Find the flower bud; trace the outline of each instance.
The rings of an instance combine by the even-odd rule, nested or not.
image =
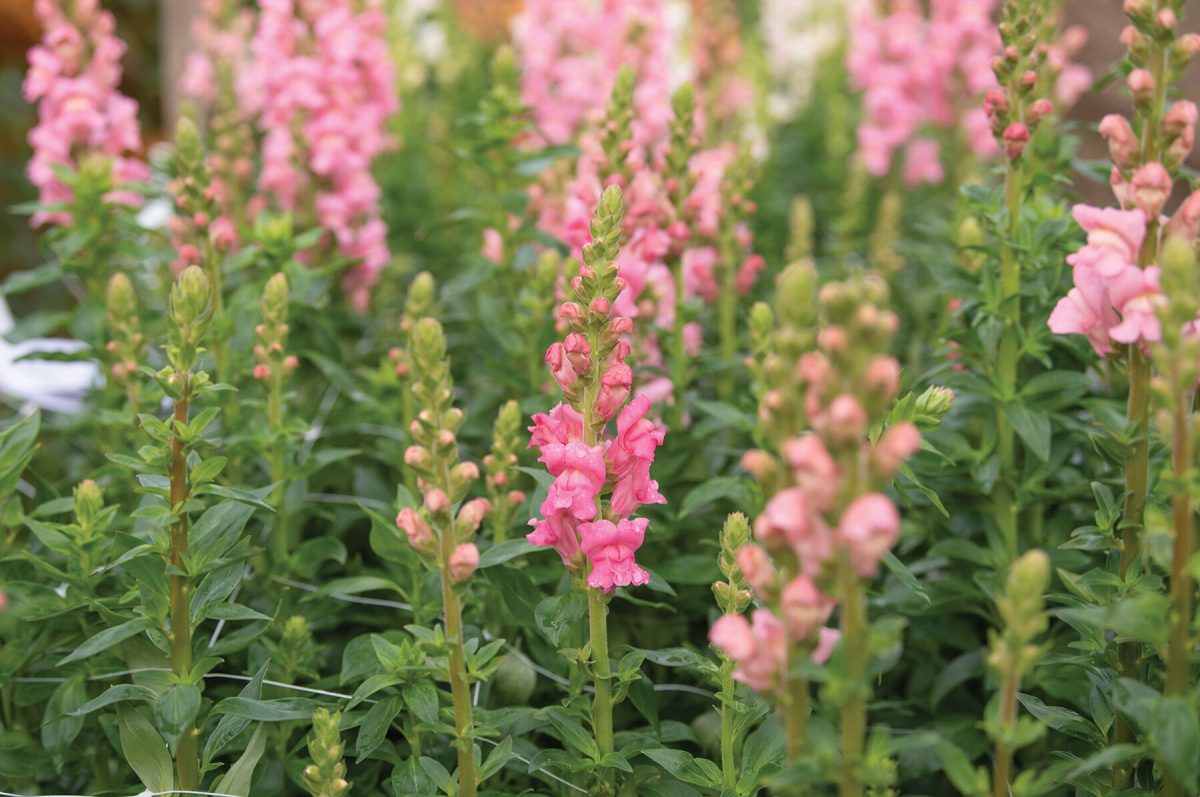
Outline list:
[[[858,399],[851,394],[841,394],[833,399],[829,406],[827,421],[829,432],[835,441],[843,443],[852,442],[860,438],[865,434],[868,422],[866,413]]]
[[[903,462],[919,450],[921,441],[920,434],[915,425],[906,421],[891,426],[878,440],[871,453],[873,467],[881,478],[890,478]]]
[[[1119,114],[1108,114],[1102,120],[1099,127],[1100,134],[1108,143],[1110,157],[1114,164],[1123,169],[1130,168],[1136,163],[1140,148],[1139,143],[1127,119]]]
[[[1127,78],[1127,86],[1133,95],[1135,100],[1140,103],[1147,103],[1152,100],[1155,90],[1155,79],[1147,69],[1138,68],[1133,70]]]
[[[802,574],[792,579],[784,588],[780,598],[784,621],[792,640],[798,642],[812,638],[817,630],[827,621],[835,606],[834,599],[820,591],[809,576]]]
[[[428,523],[415,511],[411,508],[403,508],[396,517],[396,524],[398,528],[404,531],[410,542],[417,550],[426,551],[431,548],[434,540],[432,530]]]
[[[895,397],[900,385],[901,371],[899,361],[894,357],[882,355],[873,359],[868,365],[864,374],[864,383],[866,388],[874,394],[881,396],[885,402]]]
[[[776,578],[777,572],[767,553],[758,545],[746,544],[738,548],[736,555],[737,564],[746,581],[760,599],[767,600],[772,596]]]
[[[85,480],[74,489],[74,509],[77,525],[88,529],[94,522],[97,516],[104,506],[102,490],[93,480]]]
[[[454,583],[460,583],[470,579],[478,566],[480,558],[478,548],[472,543],[466,542],[457,546],[452,553],[448,563],[450,580]]]
[[[1172,190],[1172,179],[1165,167],[1160,162],[1154,161],[1144,165],[1135,172],[1131,181],[1134,203],[1146,216],[1147,221],[1158,218]]]
[[[1006,157],[1010,160],[1017,160],[1021,155],[1030,138],[1029,130],[1025,124],[1018,122],[1014,122],[1005,129],[1003,135]]]
[[[491,509],[491,502],[484,498],[475,498],[463,504],[459,511],[457,519],[459,525],[460,533],[464,536],[472,535],[477,531],[484,518]]]
[[[434,514],[445,512],[450,508],[450,502],[448,496],[442,490],[434,488],[426,492],[424,496],[424,505],[427,511]]]

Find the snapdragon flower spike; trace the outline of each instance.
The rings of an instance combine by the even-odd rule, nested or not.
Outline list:
[[[174,150],[170,160],[171,179],[168,189],[174,199],[175,213],[170,220],[169,225],[173,240],[181,255],[175,266],[178,271],[190,265],[201,265],[210,271],[218,266],[213,262],[216,252],[229,250],[237,236],[230,219],[221,217],[221,206],[217,201],[212,177],[205,160],[205,151],[196,126],[188,118],[182,118],[177,126]]]
[[[122,187],[147,180],[150,171],[138,154],[142,148],[137,102],[118,92],[126,46],[115,34],[115,18],[95,0],[37,0],[33,6],[44,33],[42,43],[29,50],[29,69],[22,87],[25,100],[38,103],[38,122],[28,135],[34,153],[27,168],[28,179],[39,189],[39,202],[45,206],[67,204],[73,200],[73,191],[55,172],[55,167],[77,168],[85,161],[95,156],[111,162],[111,189],[105,198],[110,202],[139,206],[141,196]],[[30,223],[36,227],[45,223],[70,224],[70,213],[50,208],[34,214]]]
[[[897,317],[882,306],[888,292],[877,277],[827,285],[819,291],[821,330],[812,330],[815,276],[809,265],[795,264],[779,277],[779,319],[772,330],[769,309],[760,307],[752,316],[759,340],[754,371],[763,388],[762,422],[781,442],[776,450],[748,451],[743,463],[771,497],[752,525],[756,542],[747,542],[737,552],[735,561],[761,606],[750,624],[742,618],[721,618],[709,639],[738,664],[737,678],[790,708],[787,661],[800,656],[823,663],[836,646],[838,632],[825,626],[844,594],[843,574],[848,571],[858,580],[874,577],[883,558],[900,536],[900,516],[891,500],[880,491],[904,461],[920,448],[920,433],[911,421],[894,422],[872,443],[870,430],[883,422],[900,386],[900,363],[883,353],[897,329]]]
[[[126,385],[129,379],[137,370],[144,355],[144,337],[141,331],[137,299],[132,283],[123,272],[118,272],[111,277],[106,290],[106,322],[109,338],[105,348],[108,356],[109,373],[117,384]]]
[[[255,327],[256,342],[253,352],[256,363],[253,370],[254,378],[267,383],[290,373],[298,366],[298,357],[286,354],[288,331],[289,288],[286,276],[281,272],[271,277],[266,283],[261,302],[262,322]]]
[[[520,428],[520,411],[516,401],[508,401],[501,407],[494,426],[492,450],[482,461],[486,472],[485,480],[492,505],[492,519],[493,541],[497,543],[506,539],[514,510],[525,501],[525,495],[515,484],[519,473],[517,467],[518,459],[516,453]]]
[[[585,263],[571,283],[573,297],[561,305],[559,315],[570,331],[548,350],[546,360],[566,399],[547,414],[534,415],[530,443],[554,478],[527,539],[535,545],[555,547],[568,571],[586,574],[587,585],[610,593],[618,586],[643,585],[650,575],[635,563],[635,553],[643,542],[648,520],[629,517],[644,503],[665,503],[650,475],[650,465],[666,434],[645,417],[651,402],[641,395],[625,406],[631,390],[632,370],[626,362],[631,346],[621,338],[630,331],[629,318],[614,315],[613,303],[624,286],[616,270],[623,212],[621,189],[613,186],[605,191],[591,226],[591,241],[583,247]],[[613,439],[604,439],[605,427],[617,415],[617,432]],[[611,494],[606,506],[601,496]]]
[[[1160,267],[1142,254],[1161,252],[1167,236],[1179,235],[1193,241],[1200,232],[1200,190],[1184,200],[1170,220],[1160,216],[1171,195],[1175,177],[1194,144],[1198,113],[1195,103],[1182,99],[1165,108],[1161,119],[1152,118],[1145,94],[1153,92],[1153,79],[1145,67],[1149,56],[1145,37],[1153,36],[1165,43],[1170,62],[1162,79],[1173,82],[1195,53],[1174,32],[1135,3],[1125,5],[1132,24],[1125,37],[1130,46],[1130,60],[1135,66],[1126,83],[1134,99],[1138,133],[1126,118],[1113,113],[1103,119],[1098,130],[1107,143],[1113,166],[1110,180],[1119,208],[1078,205],[1072,210],[1075,221],[1087,234],[1087,244],[1066,258],[1072,268],[1073,288],[1057,304],[1047,323],[1055,334],[1084,334],[1100,357],[1122,350],[1116,344],[1146,346],[1162,339],[1162,328],[1158,315],[1167,302],[1159,286]],[[1146,159],[1146,153],[1160,157]]]

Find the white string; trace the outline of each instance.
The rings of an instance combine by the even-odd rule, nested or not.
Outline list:
[[[130,797],[165,797],[168,795],[196,795],[202,797],[237,797],[237,796],[224,793],[184,790],[174,790],[155,792],[145,790]],[[31,795],[22,795],[0,791],[0,797],[34,797]],[[90,797],[87,795],[45,795],[41,797]]]
[[[541,767],[535,767],[534,771],[540,772],[554,780],[567,786],[573,790],[584,794],[588,794],[587,790],[583,789],[568,781]],[[531,761],[516,753],[512,753],[511,757],[527,765],[531,765]],[[501,744],[493,740],[481,737],[476,737],[478,741],[485,742],[494,746]]]
[[[407,603],[382,599],[370,598],[334,592],[327,596],[349,603],[394,608],[412,612],[413,607]],[[310,592],[317,592],[321,587],[276,576],[272,576],[271,580],[284,585]]]

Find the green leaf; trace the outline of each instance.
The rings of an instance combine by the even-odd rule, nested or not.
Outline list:
[[[687,783],[709,788],[720,788],[722,782],[721,771],[714,763],[705,759],[695,757],[685,751],[659,748],[640,751],[644,755],[657,763],[676,778]]]
[[[392,721],[399,713],[404,704],[398,696],[392,695],[377,703],[370,708],[363,719],[359,731],[356,743],[356,763],[362,761],[382,744],[386,737]]]
[[[192,484],[197,485],[211,481],[217,477],[223,470],[227,462],[227,458],[223,456],[216,456],[205,460],[192,469],[190,474],[189,479]]]
[[[249,720],[230,714],[221,717],[205,745],[203,756],[205,762],[211,762],[235,738],[249,725]],[[248,700],[258,700],[261,695],[262,684],[271,662],[268,658],[260,667],[253,677],[240,692],[238,696]]]
[[[45,707],[41,732],[42,745],[57,759],[63,758],[82,729],[84,721],[81,715],[77,713],[79,707],[85,704],[87,693],[83,678],[78,676],[68,679],[58,686],[51,695]]]
[[[99,696],[81,705],[69,712],[73,716],[84,716],[106,706],[121,702],[140,700],[149,702],[157,699],[157,693],[149,687],[137,684],[119,684],[110,687]]]
[[[220,701],[212,710],[214,714],[227,714],[245,719],[272,722],[295,720],[310,720],[314,711],[324,705],[318,701],[306,698],[283,698],[268,700],[255,700],[243,697],[231,697]]]
[[[160,727],[168,738],[177,737],[182,734],[186,727],[195,720],[199,710],[201,701],[201,690],[193,684],[176,684],[163,693],[156,702],[155,711]]]
[[[983,797],[988,794],[989,776],[983,768],[973,766],[969,758],[959,747],[941,738],[936,745],[936,750],[946,776],[960,793],[966,797]]]
[[[448,795],[454,793],[454,784],[449,773],[444,766],[434,759],[427,757],[420,757],[420,765],[425,772],[443,792]]]
[[[432,684],[425,682],[419,682],[406,687],[403,691],[404,702],[414,715],[421,721],[427,723],[437,723],[439,715],[439,703],[437,690]]]
[[[1023,403],[1007,403],[1004,410],[1014,429],[1028,448],[1038,459],[1045,461],[1049,460],[1052,433],[1049,415],[1044,411],[1032,408]]]
[[[743,507],[754,503],[755,488],[754,483],[744,477],[732,476],[723,476],[707,480],[691,490],[682,501],[678,515],[680,519],[686,518],[698,510],[723,499],[728,499],[734,506]]]
[[[174,790],[173,762],[167,746],[153,725],[138,712],[123,705],[118,705],[119,735],[123,753],[128,763],[148,791],[155,792],[164,792]]]
[[[136,618],[109,628],[91,637],[67,656],[58,662],[57,666],[61,667],[69,663],[84,659],[103,651],[151,627],[152,623],[144,618]]]
[[[593,736],[585,730],[578,721],[568,716],[560,710],[549,710],[545,713],[556,730],[561,741],[570,749],[577,751],[594,760],[599,759],[599,749]]]
[[[1189,698],[1171,695],[1163,697],[1156,708],[1149,729],[1149,739],[1156,752],[1156,757],[1183,787],[1186,794],[1195,794],[1200,784],[1200,725],[1193,702]]]
[[[236,797],[249,797],[253,773],[266,748],[267,734],[265,725],[259,725],[252,736],[244,752],[225,774],[214,783],[213,790],[220,793],[232,795]]]
[[[513,746],[512,737],[508,736],[491,751],[481,766],[479,773],[479,781],[481,782],[499,772],[512,757],[513,753]]]
[[[932,600],[920,582],[907,566],[900,561],[891,551],[884,551],[883,562],[897,579],[927,605],[932,605]]]
[[[478,569],[490,567],[524,555],[539,548],[533,545],[523,538],[507,540],[491,547],[481,554]]]

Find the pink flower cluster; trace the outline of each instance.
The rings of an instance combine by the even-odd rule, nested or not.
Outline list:
[[[873,443],[868,434],[873,419],[881,419],[893,401],[900,384],[900,364],[893,356],[871,354],[896,333],[897,317],[868,303],[858,305],[845,287],[833,283],[822,292],[822,304],[839,306],[848,323],[827,323],[817,336],[818,349],[800,356],[787,388],[799,394],[793,399],[770,389],[764,399],[765,412],[795,400],[810,430],[785,440],[776,456],[758,449],[747,452],[742,463],[763,485],[776,490],[752,526],[756,542],[743,545],[736,553],[737,565],[760,605],[749,621],[740,614],[726,614],[711,628],[710,641],[738,664],[735,677],[758,691],[769,692],[785,687],[789,671],[788,656],[802,656],[821,664],[832,654],[839,632],[825,626],[838,603],[841,573],[862,579],[874,577],[883,558],[899,539],[900,515],[890,499],[874,489],[890,481],[902,463],[919,449],[922,440],[916,426],[907,420],[891,424]]]
[[[572,407],[560,403],[548,414],[534,415],[530,446],[539,449],[540,458],[554,478],[540,511],[543,518],[530,521],[535,528],[526,538],[535,545],[555,547],[567,568],[575,571],[581,566],[580,553],[590,562],[589,586],[611,591],[617,586],[643,585],[649,581],[649,574],[637,565],[634,556],[643,541],[648,519],[628,517],[641,505],[666,503],[655,481],[650,478],[650,466],[666,434],[645,417],[651,402],[641,394],[618,412],[616,437],[589,446],[583,439],[583,416]],[[608,418],[628,393],[628,383],[597,400],[597,417]],[[608,517],[598,517],[601,493],[611,491]]]
[[[522,72],[522,100],[531,107],[542,143],[561,144],[573,140],[585,122],[598,123],[610,95],[615,77],[622,66],[630,66],[637,76],[635,139],[645,143],[660,138],[670,117],[669,78],[672,39],[661,0],[584,0],[575,3],[558,0],[526,0],[523,10],[513,21],[513,34]]]
[[[42,42],[29,51],[29,68],[22,89],[26,100],[38,103],[39,120],[28,136],[34,152],[26,172],[30,180],[39,190],[39,200],[43,205],[69,203],[73,197],[72,190],[53,172],[56,166],[75,168],[88,156],[101,156],[111,161],[114,189],[106,199],[128,205],[140,205],[140,195],[118,187],[146,180],[150,171],[137,155],[142,145],[137,103],[117,91],[123,73],[120,62],[127,47],[115,34],[115,18],[99,6],[98,0],[36,0],[35,9],[44,31]],[[70,214],[59,211],[41,211],[32,216],[33,227],[45,223],[70,224]]]
[[[259,190],[285,210],[308,210],[300,205],[315,190],[315,219],[331,233],[342,255],[356,262],[343,282],[354,304],[362,310],[369,302],[369,290],[388,261],[387,228],[379,214],[379,188],[370,171],[371,161],[389,145],[385,122],[397,108],[392,64],[386,38],[386,20],[379,2],[368,2],[361,11],[352,0],[264,0],[251,48],[253,58],[252,69],[240,89],[244,103],[257,112],[264,135]]]
[[[863,92],[863,119],[858,130],[858,157],[871,176],[886,175],[897,152],[904,150],[903,176],[906,184],[937,183],[944,178],[938,140],[923,134],[928,128],[960,129],[973,153],[989,157],[997,152],[985,114],[978,108],[978,98],[996,83],[990,62],[1001,44],[992,16],[996,0],[933,0],[928,18],[917,0],[869,0],[858,5],[852,25],[847,64],[854,87]]]
[[[1200,190],[1190,195],[1169,220],[1161,217],[1174,185],[1169,168],[1156,160],[1137,166],[1141,146],[1127,119],[1115,114],[1103,118],[1099,129],[1107,141],[1114,165],[1110,180],[1120,208],[1099,208],[1078,204],[1073,210],[1074,219],[1087,232],[1087,244],[1066,259],[1072,267],[1073,288],[1059,301],[1049,319],[1049,329],[1058,334],[1085,334],[1100,357],[1112,353],[1114,345],[1158,341],[1161,337],[1161,326],[1156,310],[1166,302],[1159,287],[1160,268],[1154,263],[1141,267],[1138,259],[1147,235],[1178,234],[1194,241],[1200,231]],[[1176,102],[1162,119],[1162,132],[1166,145],[1165,160],[1176,168],[1186,157],[1194,144],[1198,110],[1191,101]],[[1131,87],[1140,79],[1130,75]]]

